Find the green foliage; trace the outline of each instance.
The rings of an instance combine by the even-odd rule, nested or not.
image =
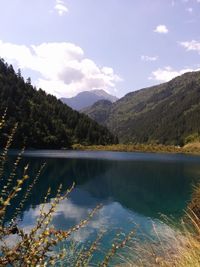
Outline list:
[[[12,66],[7,64],[0,58],[0,102],[1,100],[0,115],[7,109],[6,123],[3,137],[0,142],[0,146],[4,147],[7,134],[13,127],[16,122],[19,124],[13,146],[18,147],[23,146],[23,140],[26,140],[26,148],[69,148],[73,143],[90,144],[107,144],[115,142],[115,137],[104,127],[100,126],[85,115],[73,110],[55,97],[51,95],[47,95],[44,91],[40,89],[37,91],[31,84],[30,78],[29,77],[25,83],[20,71],[16,74]]]
[[[186,144],[189,143],[200,142],[200,134],[198,133],[194,133],[190,135],[185,138],[185,142]]]
[[[120,142],[127,143],[153,143],[171,145],[184,145],[188,136],[193,134],[200,135],[200,72],[191,72],[176,78],[169,82],[156,86],[136,91],[128,94],[113,104],[110,108],[108,114],[103,121],[95,114],[99,112],[98,107],[87,110],[86,114],[95,119],[102,124],[107,126],[113,133],[118,135]]]
[[[108,100],[99,100],[91,106],[86,108],[80,111],[86,114],[91,118],[101,124],[104,125],[104,124],[106,120],[109,115],[109,114],[112,104],[113,103]]]

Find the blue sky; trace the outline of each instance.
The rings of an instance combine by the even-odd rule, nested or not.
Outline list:
[[[31,76],[33,84],[58,97],[70,97],[84,90],[103,89],[120,97],[127,93],[138,89],[167,81],[185,72],[199,70],[200,66],[200,0],[63,0],[1,0],[0,5],[1,14],[0,19],[0,56],[10,63],[14,65],[15,69],[21,68],[22,74],[26,77]]]

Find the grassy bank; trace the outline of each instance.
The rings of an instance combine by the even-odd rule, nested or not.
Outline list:
[[[181,147],[176,146],[168,145],[170,146],[159,144],[125,144],[107,145],[103,146],[101,145],[95,146],[97,145],[85,146],[78,144],[73,145],[73,149],[76,150],[81,150],[102,151],[110,151],[131,152],[143,152],[164,153],[183,153],[200,154],[200,143],[191,143]]]

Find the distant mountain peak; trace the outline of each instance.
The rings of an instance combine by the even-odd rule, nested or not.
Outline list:
[[[96,102],[100,100],[108,100],[112,102],[112,103],[118,100],[118,98],[108,93],[102,89],[94,89],[96,90],[84,91],[79,93],[75,96],[70,98],[61,98],[61,101],[66,104],[72,108],[76,110],[80,110],[90,106],[94,104]]]

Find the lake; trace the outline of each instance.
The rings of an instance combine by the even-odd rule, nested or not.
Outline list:
[[[103,255],[104,251],[110,247],[119,232],[127,233],[131,230],[137,228],[135,236],[140,243],[144,242],[144,236],[155,238],[155,226],[160,235],[160,239],[166,235],[173,235],[173,229],[166,222],[162,215],[173,216],[177,222],[184,214],[184,210],[191,196],[192,188],[200,179],[200,157],[196,156],[176,154],[160,154],[146,153],[112,152],[68,151],[59,151],[41,150],[39,151],[26,151],[18,171],[19,176],[25,164],[29,163],[30,182],[34,179],[42,163],[46,161],[46,167],[33,189],[32,193],[26,202],[19,216],[21,225],[25,228],[29,229],[34,224],[39,213],[40,207],[49,187],[52,189],[48,201],[55,197],[59,185],[63,184],[63,193],[75,182],[76,186],[69,198],[64,200],[60,203],[56,212],[53,218],[53,223],[56,228],[65,230],[76,224],[82,219],[86,218],[88,213],[99,204],[103,204],[100,209],[88,225],[72,236],[71,240],[77,244],[85,244],[94,239],[99,231],[105,231],[101,241],[100,250],[92,261],[97,262]],[[16,155],[16,151],[11,151],[7,168],[7,173],[14,161]],[[13,207],[16,207],[20,201],[21,195],[19,196],[9,210],[7,216],[8,221],[13,211]]]

